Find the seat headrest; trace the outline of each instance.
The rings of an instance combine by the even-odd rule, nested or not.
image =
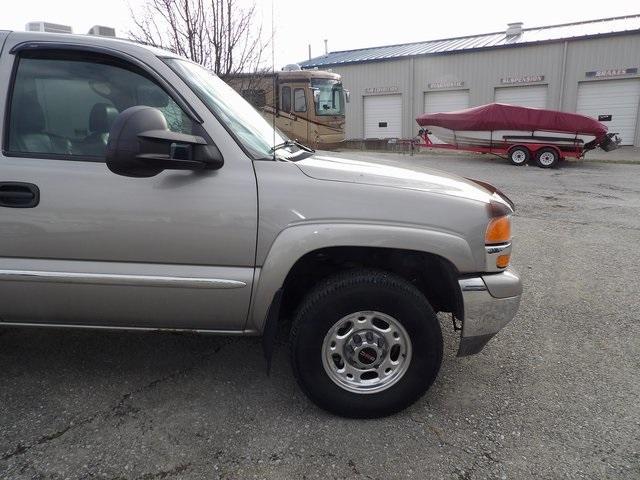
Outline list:
[[[45,127],[45,120],[43,110],[34,92],[31,92],[20,96],[15,106],[16,129],[19,134],[41,133]]]
[[[116,108],[111,105],[104,103],[96,103],[93,107],[90,113],[89,124],[89,131],[96,133],[108,133],[119,112]]]

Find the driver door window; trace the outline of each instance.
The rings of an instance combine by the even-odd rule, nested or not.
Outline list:
[[[41,156],[90,157],[104,158],[110,129],[118,114],[127,108],[138,105],[148,105],[163,111],[170,131],[192,133],[192,122],[164,90],[146,77],[129,69],[103,61],[97,62],[56,56],[55,58],[29,57],[19,59],[11,102],[8,152],[20,154],[37,154]]]

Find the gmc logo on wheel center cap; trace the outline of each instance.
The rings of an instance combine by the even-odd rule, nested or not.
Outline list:
[[[377,354],[375,350],[369,347],[362,349],[358,354],[358,358],[362,364],[370,364],[376,361],[377,357]]]

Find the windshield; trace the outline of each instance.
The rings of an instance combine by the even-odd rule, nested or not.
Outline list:
[[[190,61],[175,58],[163,59],[190,87],[196,94],[228,129],[235,138],[254,159],[273,158],[272,146],[283,143],[287,138],[279,132],[275,131],[269,123],[245,100],[233,89],[217,76],[203,67]]]
[[[314,90],[314,97],[315,101],[316,115],[344,115],[344,94],[342,85],[338,80],[324,79],[311,79],[311,85]]]

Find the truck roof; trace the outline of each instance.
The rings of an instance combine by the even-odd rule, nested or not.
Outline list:
[[[0,32],[7,32],[18,41],[41,41],[64,42],[84,44],[90,44],[108,47],[115,47],[138,48],[147,50],[159,57],[186,58],[167,50],[152,46],[136,41],[128,39],[116,37],[108,37],[85,34],[64,34],[45,32],[35,32],[0,30]]]
[[[45,32],[36,32],[0,30],[0,32],[9,34],[18,41],[44,41],[77,43],[87,45],[96,45],[105,47],[118,48],[126,50],[132,48],[144,49],[156,56],[166,58],[179,58],[188,59],[171,51],[142,43],[134,40],[116,37],[108,37],[85,34],[65,34]],[[324,70],[308,69],[309,70],[287,71],[280,71],[274,72],[278,77],[291,81],[308,81],[314,78],[332,79],[337,81],[341,78],[339,74]],[[255,76],[257,75],[266,78],[272,78],[274,73],[268,71],[267,73],[242,73],[232,76],[238,78]]]

